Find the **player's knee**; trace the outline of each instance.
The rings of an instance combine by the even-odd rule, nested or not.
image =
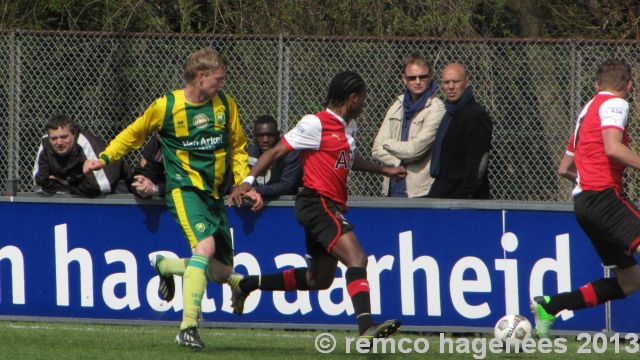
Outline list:
[[[218,284],[222,284],[226,283],[228,279],[232,272],[233,271],[226,271],[222,270],[224,271],[218,271],[210,272],[212,280],[216,283]]]
[[[307,283],[310,290],[325,290],[329,288],[332,284],[334,279],[333,277],[323,276],[324,277],[319,277],[308,279]]]
[[[365,268],[366,270],[368,263],[368,258],[365,253],[361,253],[356,256],[352,265],[353,266],[348,266],[347,264],[347,267],[358,267]]]
[[[640,289],[640,269],[633,269],[633,273],[629,273],[621,274],[617,277],[618,283],[623,292],[625,296],[629,296],[636,292]]]
[[[625,296],[629,296],[640,290],[640,278],[636,279],[632,280],[634,281],[629,281],[621,282],[620,285],[625,295]]]

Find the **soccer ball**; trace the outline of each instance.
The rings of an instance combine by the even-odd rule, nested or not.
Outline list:
[[[520,315],[506,315],[499,319],[494,328],[494,336],[502,340],[506,349],[507,345],[512,350],[520,349],[520,345],[523,339],[532,337],[532,325],[526,318]]]

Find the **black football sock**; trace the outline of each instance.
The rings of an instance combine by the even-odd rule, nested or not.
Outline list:
[[[258,276],[247,277],[241,284],[241,289],[246,292],[245,288],[252,291],[256,289],[271,291],[308,290],[308,287],[306,279],[307,268],[296,268],[294,269],[289,269],[279,273],[275,273]],[[251,277],[250,281],[246,279]]]
[[[239,284],[240,289],[245,293],[247,294],[259,288],[259,276],[255,275],[249,275],[244,277]]]
[[[578,310],[599,305],[611,300],[615,300],[622,299],[626,297],[616,278],[603,278],[587,284],[573,291],[552,296],[548,304],[543,306],[548,313],[555,315],[563,310]]]
[[[362,334],[373,324],[371,313],[370,292],[366,269],[359,267],[351,267],[347,269],[345,276],[347,285],[347,290],[351,298],[359,329],[359,333]]]

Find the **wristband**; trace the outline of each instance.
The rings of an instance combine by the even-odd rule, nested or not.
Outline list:
[[[243,181],[244,182],[249,183],[249,185],[253,185],[254,181],[255,181],[255,177],[250,175],[246,177]]]

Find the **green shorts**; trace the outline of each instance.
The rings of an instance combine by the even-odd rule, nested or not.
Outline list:
[[[223,199],[216,199],[202,191],[195,188],[186,187],[184,188],[176,188],[166,194],[167,204],[175,219],[179,224],[183,233],[189,242],[191,248],[195,247],[197,243],[210,236],[213,236],[215,243],[215,249],[214,258],[223,264],[233,267],[233,260],[234,256],[232,239],[228,220]]]

